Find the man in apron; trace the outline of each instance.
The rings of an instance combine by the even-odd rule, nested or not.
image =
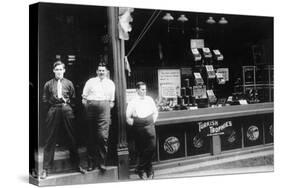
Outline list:
[[[155,152],[156,144],[155,122],[156,122],[158,115],[158,111],[154,101],[150,96],[146,96],[146,84],[143,82],[139,82],[136,84],[137,92],[137,96],[131,100],[128,104],[126,114],[127,123],[132,126],[132,131],[134,135],[136,149],[138,154],[138,163],[136,168],[136,172],[141,179],[145,179],[145,174],[148,179],[152,179],[154,175],[152,164],[152,160]]]
[[[83,89],[82,102],[85,108],[86,114],[86,119],[88,127],[87,149],[88,155],[88,171],[92,171],[97,167],[101,172],[105,172],[106,170],[105,164],[106,160],[106,156],[108,151],[108,145],[109,127],[111,122],[111,118],[110,109],[114,107],[115,91],[115,85],[112,80],[108,79],[108,71],[105,64],[101,63],[98,65],[97,72],[97,76],[88,80],[85,85]]]

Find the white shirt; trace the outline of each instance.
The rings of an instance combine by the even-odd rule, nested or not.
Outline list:
[[[62,95],[62,86],[61,81],[62,80],[58,79],[57,86],[57,95],[60,100],[63,96]]]
[[[131,126],[132,124],[132,117],[136,117],[143,118],[147,117],[152,114],[155,123],[158,116],[158,111],[154,101],[150,96],[144,96],[144,98],[139,97],[141,96],[136,96],[138,97],[133,98],[128,104],[126,112],[127,121]]]
[[[112,80],[105,78],[102,81],[99,77],[95,77],[90,79],[89,79],[86,83],[84,87],[82,97],[87,100],[96,100],[100,101],[105,100],[110,101],[114,101],[115,97],[115,86]]]

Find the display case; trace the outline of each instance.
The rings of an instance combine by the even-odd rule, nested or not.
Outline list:
[[[258,104],[238,105],[232,106],[228,106],[221,108],[205,108],[187,111],[187,110],[178,111],[162,112],[159,113],[159,117],[156,123],[157,137],[157,156],[158,156],[155,162],[181,158],[190,158],[199,155],[217,155],[228,151],[240,149],[242,150],[251,147],[263,146],[267,144],[273,143],[273,103],[260,103]]]
[[[273,71],[273,66],[243,66],[239,67],[239,74],[232,72],[235,71],[228,63],[224,63],[225,59],[220,50],[207,48],[201,43],[203,46],[191,48],[191,57],[189,61],[182,66],[178,65],[167,67],[155,67],[150,71],[145,71],[141,79],[149,84],[148,91],[148,95],[153,95],[159,110],[159,116],[156,122],[157,146],[157,152],[154,163],[170,160],[205,156],[217,155],[234,150],[242,150],[253,147],[264,147],[264,145],[273,143],[273,79],[272,75]],[[136,76],[134,82],[137,82],[140,76]],[[156,82],[155,77],[151,79],[150,73],[156,76]],[[240,75],[235,81],[234,74]]]

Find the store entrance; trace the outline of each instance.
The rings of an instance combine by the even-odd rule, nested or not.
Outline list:
[[[40,16],[45,23],[40,28],[39,50],[40,51],[39,60],[39,89],[40,113],[39,117],[40,125],[39,129],[40,131],[40,146],[43,146],[46,137],[44,129],[44,123],[46,115],[46,110],[42,103],[42,97],[44,84],[53,77],[52,65],[56,60],[60,60],[65,63],[66,67],[65,77],[73,82],[76,93],[75,109],[74,110],[76,118],[76,129],[79,146],[81,147],[85,146],[85,140],[87,132],[84,115],[84,110],[81,101],[81,94],[86,81],[91,77],[95,76],[96,68],[99,62],[103,61],[111,67],[109,60],[108,48],[109,40],[107,33],[107,7],[89,6],[83,6],[60,4],[46,4],[44,7],[44,13]],[[58,144],[58,149],[63,149],[65,144],[64,141],[63,131]]]

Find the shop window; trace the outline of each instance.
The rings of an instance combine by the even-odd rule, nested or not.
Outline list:
[[[187,128],[187,137],[186,141],[187,147],[187,156],[199,155],[200,154],[210,153],[210,139],[212,138],[206,135],[207,134],[199,133],[199,129],[197,124],[193,123],[195,124],[190,124]]]
[[[185,156],[185,134],[181,126],[176,124],[173,130],[164,128],[163,126],[163,128],[159,130],[159,159],[162,160],[173,159],[183,157]]]
[[[236,120],[234,119],[230,121],[232,121],[232,125],[231,127],[227,127],[224,131],[224,134],[220,136],[221,140],[221,149],[222,151],[234,149],[241,148],[242,146],[241,124]]]
[[[274,127],[273,118],[273,114],[271,114],[266,116],[265,115],[264,122],[264,127],[265,137],[265,141],[266,145],[268,143],[273,143],[274,137]]]
[[[259,145],[263,144],[263,120],[260,118],[256,116],[252,116],[243,120],[243,124],[244,146],[247,147],[252,146]],[[262,117],[264,117],[263,115]]]

